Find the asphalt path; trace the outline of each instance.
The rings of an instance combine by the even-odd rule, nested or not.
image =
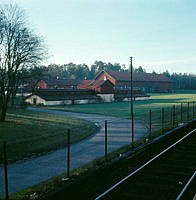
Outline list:
[[[118,149],[123,146],[131,143],[131,121],[126,119],[102,115],[81,113],[65,112],[62,111],[48,110],[36,108],[28,108],[28,110],[38,112],[42,112],[61,115],[66,116],[74,117],[90,121],[94,123],[101,128],[94,134],[79,142],[71,145],[71,164],[70,168],[73,169],[80,167],[92,161],[97,158],[104,156],[105,149],[104,148],[104,143],[105,139],[104,132],[104,128],[105,120],[109,121],[108,122],[108,153]],[[51,178],[57,176],[66,172],[67,166],[66,159],[67,161],[67,149],[65,148],[38,157],[24,160],[13,163],[8,165],[9,191],[9,193],[13,193],[17,191],[22,190],[29,187]],[[147,128],[145,124],[136,120],[134,123],[134,141],[135,141],[143,137],[147,134]],[[0,197],[4,196],[4,188],[3,183],[4,179],[3,172],[3,167],[1,164],[0,169]]]

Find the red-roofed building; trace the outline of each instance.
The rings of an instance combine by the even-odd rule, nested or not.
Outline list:
[[[107,80],[103,80],[99,79],[101,80],[85,80],[81,82],[78,86],[78,88],[87,88],[94,91],[98,93],[109,94],[114,93],[114,85],[111,81]]]
[[[167,77],[161,74],[143,73],[133,73],[133,87],[138,88],[139,88],[144,92],[171,92],[173,84],[171,80]],[[95,80],[110,80],[114,85],[115,90],[122,89],[130,88],[131,84],[131,79],[130,72],[126,72],[108,71],[101,71],[95,78]]]
[[[124,101],[130,100],[131,96],[131,92],[130,88],[131,84],[130,74],[129,72],[101,71],[95,78],[95,80],[82,80],[84,81],[73,79],[60,79],[40,80],[37,84],[37,88],[46,89],[44,90],[50,89],[75,89],[73,88],[82,89],[86,89],[90,92],[98,97],[104,102],[120,101]],[[148,99],[150,95],[146,95],[145,92],[167,92],[171,91],[172,85],[171,80],[166,77],[162,75],[154,74],[149,74],[145,73],[143,74],[133,74],[133,96],[135,100],[144,99]],[[61,94],[64,90],[60,90],[57,96]],[[73,91],[78,94],[80,93],[79,89],[78,91]],[[71,98],[71,96],[69,97],[68,93],[66,98]],[[51,94],[55,91],[49,91]]]
[[[36,84],[37,88],[77,88],[78,84],[82,81],[75,79],[44,79],[46,80],[42,80],[38,81],[37,86]]]
[[[91,90],[93,90],[96,94],[102,98],[104,102],[109,102],[117,100],[117,101],[130,100],[131,94],[131,93],[130,89],[126,88],[116,88],[114,84],[116,82],[112,83],[110,79],[99,79],[95,80],[85,80],[81,82],[78,86],[78,88],[85,88]],[[134,99],[148,99],[149,97],[149,95],[147,95],[141,92],[142,91],[138,88],[133,88],[133,95]]]
[[[85,80],[81,82],[78,86],[78,88],[85,88],[90,90],[97,94],[97,96],[99,96],[103,101],[104,102],[110,102],[114,101],[114,87],[113,83],[109,80]]]

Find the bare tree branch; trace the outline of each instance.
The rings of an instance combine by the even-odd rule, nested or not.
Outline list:
[[[45,50],[42,39],[38,36],[26,25],[24,13],[18,6],[14,5],[5,5],[0,7],[0,100],[2,105],[1,110],[1,121],[5,121],[6,111],[11,96],[13,96],[20,83],[21,78],[21,74],[24,68],[29,68],[33,66],[38,64],[44,57]]]

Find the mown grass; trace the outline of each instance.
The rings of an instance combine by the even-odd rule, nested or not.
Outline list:
[[[59,149],[65,147],[67,143],[67,129],[70,128],[71,130],[71,143],[74,143],[83,139],[95,132],[96,128],[94,124],[87,121],[69,117],[59,115],[49,114],[38,112],[28,111],[20,109],[16,109],[12,110],[9,110],[7,114],[6,122],[0,122],[0,147],[2,150],[2,142],[5,141],[7,142],[7,151],[8,161],[11,162],[25,158],[35,156]],[[0,154],[0,162],[2,162],[2,157]]]
[[[135,101],[134,104],[134,108],[135,116],[142,117],[143,114],[140,114],[145,110],[155,109],[159,109],[163,107],[171,107],[172,105],[177,104],[188,102],[196,101],[196,91],[192,91],[192,93],[152,93],[149,100],[145,100]],[[44,108],[58,110],[74,112],[79,112],[94,113],[98,114],[115,116],[120,117],[128,118],[130,115],[130,102],[115,102],[111,103],[95,104],[75,105],[55,106],[44,106]]]
[[[160,127],[162,123],[162,108],[164,108],[165,128],[167,129],[172,127],[172,109],[174,104],[176,107],[176,121],[179,121],[181,116],[180,117],[181,107],[181,102],[183,105],[183,121],[187,121],[187,102],[190,102],[189,107],[189,115],[193,115],[193,106],[192,102],[196,100],[196,91],[182,91],[179,93],[154,93],[150,94],[150,99],[148,100],[134,101],[134,119],[142,121],[148,125],[149,123],[149,110],[153,111],[152,112],[152,126],[153,130],[157,131]],[[97,114],[108,115],[125,118],[130,119],[130,102],[115,102],[111,103],[96,104],[76,105],[54,106],[47,106],[43,108],[65,111],[76,112],[94,113]],[[196,108],[196,102],[194,106]]]

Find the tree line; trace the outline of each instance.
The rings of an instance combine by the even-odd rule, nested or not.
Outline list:
[[[167,71],[163,72],[164,75],[170,78],[173,82],[174,89],[191,90],[196,90],[196,76],[195,74],[181,73],[170,73],[166,70]]]
[[[88,65],[84,64],[78,64],[70,63],[61,65],[55,64],[51,64],[47,66],[37,66],[28,70],[26,73],[27,80],[29,83],[29,79],[28,77],[32,78],[32,83],[34,80],[34,82],[40,79],[61,79],[70,78],[82,80],[91,80],[95,78],[97,74],[103,70],[107,71],[111,70],[121,72],[125,72],[130,70],[128,69],[127,69],[125,65],[121,65],[120,63],[106,63],[102,61],[96,61],[89,67]],[[174,89],[177,89],[192,90],[196,89],[196,75],[192,74],[182,73],[169,73],[167,69],[166,71],[161,74],[165,75],[173,81]],[[140,66],[133,69],[134,73],[147,73],[145,68],[141,66]],[[158,73],[154,71],[152,73],[156,74]]]
[[[85,64],[78,64],[70,63],[61,65],[55,64],[51,64],[47,66],[37,66],[33,68],[32,68],[26,72],[27,76],[36,78],[36,79],[40,78],[57,79],[63,79],[67,78],[70,79],[89,80],[94,79],[94,78],[100,71],[104,70],[109,71],[107,70],[120,71],[128,71],[126,70],[125,65],[121,65],[118,63],[113,63],[115,64],[109,63],[105,63],[101,61],[95,61],[93,65],[89,66]]]

